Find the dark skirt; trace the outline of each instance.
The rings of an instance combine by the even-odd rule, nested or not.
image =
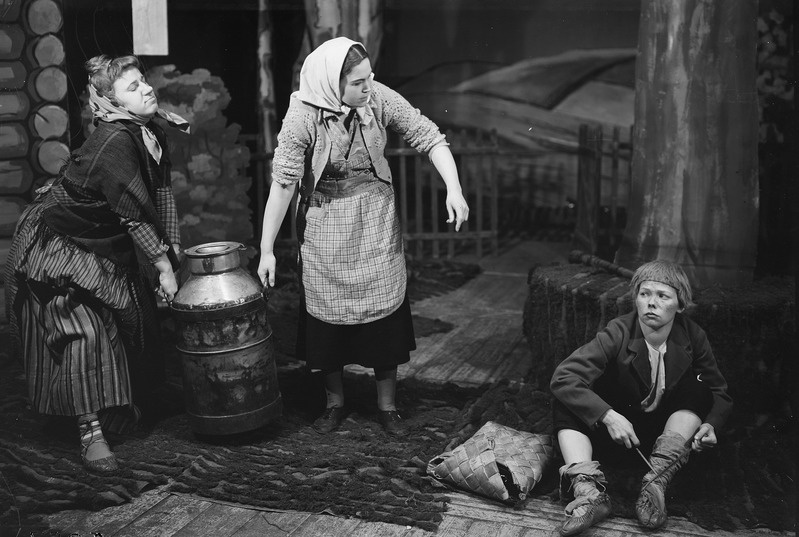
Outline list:
[[[330,371],[340,369],[349,363],[377,369],[389,369],[408,362],[410,358],[409,354],[416,346],[409,300],[406,293],[405,299],[397,310],[386,317],[367,323],[352,325],[331,324],[320,320],[307,313],[303,300],[301,298],[297,342],[297,357],[305,361],[309,369]]]

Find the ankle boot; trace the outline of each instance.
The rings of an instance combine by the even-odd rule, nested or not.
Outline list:
[[[96,459],[90,459],[87,457],[89,449],[93,444],[103,443],[110,453],[110,447],[105,439],[99,422],[94,414],[93,419],[85,419],[81,418],[78,423],[81,443],[81,462],[88,470],[100,473],[112,473],[118,470],[118,463],[114,454],[112,452],[107,456]]]
[[[560,491],[562,499],[574,499],[565,507],[566,519],[560,529],[561,536],[569,536],[577,534],[606,518],[610,512],[611,505],[609,496],[605,492],[607,482],[598,462],[594,460],[566,465],[560,468]]]
[[[674,475],[687,462],[690,450],[687,440],[677,433],[671,432],[666,432],[656,439],[649,461],[655,471],[650,471],[644,476],[640,493],[635,506],[636,514],[640,524],[647,529],[657,529],[664,525],[667,519],[665,500],[665,492]]]

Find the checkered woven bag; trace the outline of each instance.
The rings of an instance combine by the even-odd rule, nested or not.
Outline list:
[[[469,439],[461,445],[430,460],[427,467],[427,473],[439,480],[490,498],[513,504],[523,500],[541,479],[543,474],[549,467],[554,457],[553,436],[520,431],[489,421]]]

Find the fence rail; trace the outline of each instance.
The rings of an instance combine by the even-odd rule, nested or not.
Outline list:
[[[463,224],[459,232],[454,232],[454,224],[446,224],[446,187],[427,157],[408,147],[400,137],[392,137],[385,153],[394,171],[394,180],[399,198],[400,223],[407,251],[417,257],[431,256],[435,259],[444,255],[449,258],[464,250],[473,251],[478,258],[483,256],[486,246],[494,256],[498,253],[499,227],[497,183],[494,179],[498,146],[495,133],[473,130],[447,131],[447,136],[459,174],[462,191],[470,207],[469,221]]]
[[[629,197],[629,188],[632,178],[632,126],[626,141],[622,139],[622,128],[616,127],[612,128],[610,140],[606,140],[602,126],[581,125],[578,138],[577,207],[577,220],[574,232],[574,242],[577,247],[591,254],[610,261],[619,246],[622,234],[626,224],[626,213]]]

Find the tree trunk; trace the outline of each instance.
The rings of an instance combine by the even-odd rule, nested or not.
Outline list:
[[[260,120],[260,138],[258,146],[268,152],[273,151],[276,143],[275,136],[276,111],[275,102],[274,76],[271,69],[272,49],[272,27],[268,12],[268,0],[259,0],[258,23],[258,45],[259,87],[258,95],[259,103],[258,111]]]
[[[627,228],[615,262],[633,268],[648,260],[663,258],[682,264],[694,285],[741,284],[752,281],[756,259],[758,219],[758,108],[755,81],[757,0],[643,0],[636,71],[636,118],[634,134],[633,178]]]
[[[168,17],[167,0],[132,0],[133,53],[138,55],[153,56],[165,56],[169,54],[168,23]]]
[[[344,36],[364,44],[374,69],[377,62],[383,35],[383,8],[384,0],[305,0],[306,24],[306,31],[300,53],[295,64],[293,76],[293,89],[298,89],[300,70],[306,56],[323,42],[336,37]]]

